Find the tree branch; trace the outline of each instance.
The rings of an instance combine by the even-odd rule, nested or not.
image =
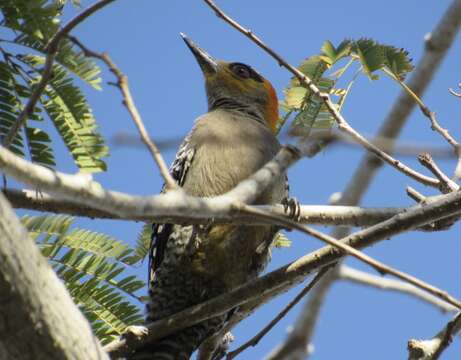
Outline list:
[[[206,302],[186,309],[170,317],[148,324],[148,333],[143,337],[129,341],[125,339],[117,340],[105,346],[105,350],[109,352],[112,357],[122,356],[135,348],[164,337],[181,329],[210,318],[217,316],[245,303],[258,299],[262,302],[274,297],[296,285],[309,274],[317,269],[336,262],[345,254],[330,246],[326,246],[312,253],[306,255],[291,263],[247,283],[228,293],[221,295]],[[456,192],[441,196],[438,200],[397,215],[390,219],[350,235],[342,239],[341,242],[358,249],[369,246],[395,235],[440,219],[450,215],[455,211],[461,211],[461,192]]]
[[[100,360],[107,359],[107,355],[103,351],[93,334],[88,322],[75,305],[64,286],[46,261],[13,212],[4,196],[0,193],[0,353],[4,359],[59,360],[65,359],[80,360]]]
[[[453,0],[451,4],[434,29],[425,38],[425,49],[422,57],[411,74],[406,84],[418,97],[422,97],[425,91],[431,82],[434,75],[452,44],[459,30],[461,23],[461,0]],[[377,159],[373,154],[367,153],[364,156],[348,184],[342,193],[342,197],[338,205],[356,205],[360,203],[362,197],[368,188],[378,169],[382,166],[382,162]],[[377,135],[377,138],[385,138],[391,140],[399,135],[409,116],[416,104],[413,98],[409,95],[407,91],[402,90],[384,121]],[[391,150],[391,146],[387,149]]]
[[[211,0],[204,0],[206,4],[215,11],[216,15],[222,19],[247,37],[277,61],[279,65],[284,67],[290,72],[299,80],[301,84],[308,88],[314,94],[320,98],[336,121],[339,129],[345,132],[349,135],[357,142],[370,152],[404,174],[425,185],[438,187],[439,180],[424,175],[414,170],[381,150],[370,142],[353,128],[349,124],[338,110],[334,103],[330,99],[329,95],[320,91],[310,78],[304,74],[299,70],[291,65],[281,56],[273,50],[250,30],[243,27],[238,23],[227,15]]]
[[[297,223],[289,219],[282,218],[267,212],[256,209],[251,206],[243,204],[239,204],[235,206],[240,210],[262,218],[271,219],[291,229],[295,229],[320,240],[348,254],[369,265],[381,274],[390,274],[415,286],[447,302],[461,310],[461,301],[448,294],[448,293],[413,276],[398,270],[378,261],[355,248],[317,230]],[[398,218],[396,215],[393,219]]]
[[[440,184],[439,189],[442,193],[446,193],[459,190],[459,186],[444,173],[437,165],[429,153],[423,153],[418,156],[419,163],[425,167],[433,173],[435,177],[439,179]]]
[[[179,190],[179,187],[172,177],[166,164],[161,154],[154,141],[150,138],[140,115],[136,107],[129,88],[128,77],[116,66],[107,53],[98,53],[87,48],[75,37],[69,37],[77,46],[81,48],[85,56],[96,58],[104,62],[117,79],[117,83],[115,84],[121,92],[123,97],[123,103],[129,112],[133,121],[137,127],[140,137],[150,152],[159,169],[165,183],[166,190]]]
[[[301,301],[307,294],[324,276],[330,268],[330,265],[320,270],[312,280],[308,283],[285,308],[280,312],[260,331],[253,337],[238,348],[231,352],[227,355],[226,360],[230,360],[236,357],[242,352],[251,346],[252,347],[256,346],[263,337],[282,319],[287,315],[289,311]]]
[[[210,221],[206,218],[189,218],[181,214],[183,209],[177,208],[177,213],[168,215],[161,213],[166,211],[161,207],[156,209],[156,215],[146,213],[137,215],[131,214],[122,217],[109,212],[63,199],[49,194],[33,190],[3,189],[3,193],[14,208],[18,208],[93,218],[132,220],[150,222],[154,216],[157,222],[187,223],[202,224]],[[391,217],[398,213],[410,210],[413,207],[379,208],[366,208],[347,206],[309,205],[301,205],[299,222],[303,223],[323,225],[364,226],[375,224]],[[230,212],[220,215],[216,213],[215,222],[248,223],[249,221],[264,224],[268,223],[248,215]],[[281,216],[286,215],[284,205],[262,205],[255,208],[268,211]]]
[[[275,349],[265,360],[304,360],[310,355],[309,347],[316,323],[322,306],[329,289],[337,278],[337,273],[336,268],[329,270],[326,274],[317,284],[303,308],[299,317],[298,317],[293,329],[289,334],[283,344]]]
[[[453,306],[424,291],[423,291],[412,285],[399,280],[386,278],[355,269],[346,265],[341,265],[339,268],[338,277],[342,280],[346,280],[361,285],[373,287],[378,289],[392,291],[405,294],[419,299],[427,303],[435,306],[444,312],[452,312],[456,311],[456,307]]]
[[[232,203],[237,200],[250,203],[268,186],[278,177],[283,175],[288,167],[298,160],[300,155],[297,149],[293,147],[283,147],[275,157],[258,171],[226,194],[209,199],[190,196],[181,191],[170,191],[166,193],[153,196],[135,196],[105,189],[98,183],[80,175],[71,175],[52,170],[32,163],[17,156],[5,148],[0,146],[0,168],[7,174],[24,183],[42,190],[58,194],[64,199],[125,218],[138,218],[150,216],[153,220],[158,214],[166,217],[180,213],[187,218],[218,218],[224,215],[228,217],[232,210]]]
[[[409,360],[434,360],[438,359],[442,353],[450,344],[452,340],[452,336],[461,330],[461,313],[458,313],[444,328],[431,339],[427,340],[415,340],[413,339],[408,341]]]

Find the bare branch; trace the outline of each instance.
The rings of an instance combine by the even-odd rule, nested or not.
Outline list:
[[[384,264],[384,263],[378,261],[362,252],[347,244],[330,236],[311,228],[297,223],[289,219],[282,218],[267,212],[256,209],[251,206],[243,204],[235,205],[240,211],[245,212],[268,219],[272,219],[277,221],[277,223],[281,223],[288,228],[295,229],[321,240],[334,247],[335,247],[369,265],[382,274],[390,274],[415,286],[426,291],[431,294],[443,300],[460,309],[461,309],[461,302],[446,292],[415,277]]]
[[[403,141],[399,143],[395,143],[395,139],[380,137],[371,138],[370,136],[366,135],[367,140],[385,152],[392,152],[397,155],[413,157],[418,155],[423,152],[428,152],[435,158],[451,159],[457,157],[452,148],[447,146],[438,146],[434,144],[428,143],[408,141]],[[346,134],[336,131],[332,131],[312,131],[307,140],[308,145],[315,145],[312,143],[321,141],[324,146],[327,142],[330,147],[335,146],[348,146],[361,149],[363,148]],[[112,137],[110,141],[114,146],[137,147],[145,147],[144,143],[140,140],[138,135],[131,134],[123,132],[119,132]],[[159,150],[164,151],[176,149],[185,136],[174,137],[156,140],[156,144]],[[280,141],[288,140],[293,136],[303,136],[291,130],[278,136]],[[313,157],[308,152],[303,149],[303,153],[309,157]]]
[[[439,188],[442,193],[446,193],[459,190],[459,186],[444,173],[437,165],[429,153],[423,153],[418,156],[418,159],[421,164],[428,169],[438,178],[440,183]]]
[[[123,218],[138,218],[150,215],[153,221],[157,215],[168,216],[180,213],[187,218],[208,218],[219,217],[218,213],[228,216],[232,209],[231,205],[237,199],[244,202],[253,202],[258,195],[277,178],[283,175],[288,167],[298,160],[300,155],[297,149],[293,147],[283,147],[275,157],[258,171],[227,193],[211,199],[201,198],[190,196],[181,191],[170,191],[164,194],[152,196],[135,196],[105,189],[98,183],[80,175],[71,175],[58,172],[32,163],[14,154],[5,148],[0,146],[0,168],[7,174],[31,186],[57,194],[73,202],[111,213]],[[159,213],[160,208],[164,214]]]
[[[132,97],[128,82],[128,77],[116,66],[107,53],[98,53],[87,48],[76,38],[69,36],[69,38],[78,46],[82,49],[83,53],[88,57],[94,57],[104,62],[117,79],[117,83],[115,84],[121,91],[123,98],[123,103],[129,112],[138,130],[140,137],[150,152],[157,165],[164,180],[166,189],[169,190],[179,190],[179,187],[172,177],[166,164],[160,152],[155,143],[148,134],[144,124]]]
[[[343,257],[344,253],[330,246],[326,246],[312,253],[306,255],[280,268],[247,283],[228,293],[221,295],[206,302],[186,309],[172,316],[147,325],[148,333],[142,338],[129,342],[125,339],[117,340],[105,346],[105,350],[109,352],[112,357],[122,356],[133,349],[164,337],[181,329],[210,318],[223,314],[236,307],[249,302],[258,299],[262,302],[266,301],[291,288],[300,282],[311,272],[338,261]],[[350,235],[340,240],[343,243],[358,249],[373,245],[377,242],[388,238],[399,233],[415,228],[451,215],[455,209],[461,212],[461,192],[454,192],[440,197],[439,199],[424,206],[419,206],[405,213],[401,213],[390,219]]]
[[[452,45],[461,24],[461,0],[453,0],[451,4],[434,29],[425,38],[425,50],[422,57],[411,74],[406,84],[418,97],[421,97],[427,88],[440,65],[447,52]],[[365,193],[377,171],[382,166],[382,162],[377,159],[373,154],[366,154],[363,158],[342,194],[342,198],[338,205],[357,205]],[[397,137],[400,133],[407,120],[409,115],[414,108],[416,104],[413,98],[404,90],[402,90],[384,121],[377,135],[377,138],[385,138],[390,140]]]
[[[291,65],[283,58],[273,50],[251,31],[243,27],[238,23],[227,15],[211,0],[204,0],[215,12],[217,16],[221,18],[237,30],[243,34],[265,51],[279,63],[279,65],[284,67],[289,71],[306,87],[322,100],[325,105],[336,121],[339,129],[349,135],[366,149],[398,170],[417,181],[428,186],[438,187],[439,180],[424,175],[414,170],[381,150],[370,142],[353,128],[349,124],[338,110],[334,103],[330,99],[329,95],[320,91],[313,81],[299,70]]]
[[[274,350],[267,358],[267,360],[302,360],[307,358],[310,352],[309,347],[316,323],[326,296],[331,286],[337,278],[337,273],[336,269],[329,269],[328,273],[321,279],[315,287],[308,300],[305,304],[292,330],[283,344]]]
[[[74,202],[70,200],[64,200],[52,195],[39,191],[31,190],[3,189],[3,193],[10,202],[13,207],[18,208],[72,215],[75,216],[106,219],[120,219],[150,222],[154,215],[157,222],[165,222],[197,224],[209,223],[209,218],[189,218],[182,214],[182,210],[178,208],[176,214],[162,214],[163,208],[157,208],[155,215],[147,212],[140,214],[127,214],[127,216],[119,216],[110,212]],[[366,208],[346,206],[306,205],[301,205],[299,222],[303,223],[325,225],[337,225],[362,226],[371,225],[387,219],[401,212],[409,210],[413,207],[379,208]],[[230,213],[214,216],[214,222],[239,223],[264,223],[259,219],[236,213]],[[269,211],[280,216],[286,215],[284,205],[261,205],[256,208]]]
[[[248,348],[256,346],[263,337],[282,319],[287,315],[290,310],[304,298],[307,294],[319,281],[327,272],[331,267],[327,266],[319,271],[315,277],[309,282],[307,286],[302,289],[300,293],[296,295],[296,296],[282,311],[278,313],[276,317],[258,333],[248,341],[227,355],[226,360],[230,360],[236,357],[242,352]]]
[[[449,92],[453,95],[457,97],[461,97],[461,93],[459,93],[455,92],[452,88],[449,88]],[[459,85],[457,86],[461,88],[461,84],[457,84]]]
[[[420,193],[415,189],[409,186],[407,188],[406,186],[406,191],[407,195],[418,203],[420,203],[426,200],[426,197]]]
[[[350,281],[357,284],[368,286],[384,290],[392,291],[405,294],[419,299],[427,303],[435,306],[444,312],[455,312],[457,308],[451,305],[446,302],[441,300],[434,296],[430,295],[414,286],[399,280],[391,279],[386,278],[355,269],[346,265],[340,265],[338,275],[340,279]]]
[[[452,137],[447,129],[441,127],[437,120],[435,112],[429,111],[426,107],[424,110],[423,108],[423,113],[430,119],[431,125],[431,129],[437,132],[452,146],[455,153],[458,157],[458,158],[461,157],[461,147],[459,143]]]
[[[438,359],[442,353],[450,344],[452,340],[452,336],[461,330],[461,313],[457,313],[459,314],[453,319],[438,333],[431,339],[427,340],[415,340],[413,339],[408,341],[409,360],[434,360]]]
[[[27,103],[3,140],[2,146],[9,147],[14,138],[29,116],[32,114],[36,104],[44,90],[52,74],[52,68],[54,60],[59,48],[60,41],[78,25],[97,11],[114,1],[115,0],[100,0],[84,10],[66,24],[55,34],[46,47],[47,53],[44,66],[39,83],[35,87]]]
[[[434,112],[430,111],[426,108],[422,108],[422,112],[430,119],[431,125],[431,129],[439,133],[453,148],[453,150],[457,157],[457,164],[455,168],[454,175],[455,180],[461,178],[461,146],[450,134],[447,129],[441,127],[437,120]]]
[[[0,327],[0,353],[4,359],[68,360],[103,360],[108,358],[100,346],[99,342],[93,335],[89,324],[72,300],[63,284],[58,278],[27,233],[1,193],[0,195],[0,312],[2,321]]]

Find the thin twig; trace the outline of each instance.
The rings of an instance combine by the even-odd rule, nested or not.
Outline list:
[[[236,349],[231,352],[227,354],[226,360],[230,360],[236,357],[242,352],[251,346],[252,347],[256,346],[263,337],[282,319],[283,319],[290,310],[303,299],[303,298],[328,271],[332,266],[328,266],[321,269],[316,275],[308,284],[305,288],[303,288],[289,304],[280,312],[259,332],[253,337],[245,343]]]
[[[418,161],[425,167],[433,173],[439,180],[440,184],[439,189],[442,193],[446,193],[459,190],[459,186],[444,173],[437,165],[429,153],[423,153],[418,156]]]
[[[461,176],[461,146],[458,141],[457,141],[452,137],[447,129],[441,127],[438,121],[434,112],[430,111],[426,108],[422,108],[422,112],[430,119],[431,125],[431,129],[437,132],[452,146],[453,150],[457,157],[457,162],[454,173],[454,179],[459,179]]]
[[[306,302],[293,328],[282,345],[278,347],[270,353],[266,360],[304,360],[311,354],[310,345],[314,332],[315,326],[319,317],[321,308],[325,301],[326,296],[329,290],[337,278],[337,268],[335,267],[328,272],[318,283],[313,290],[309,298]]]
[[[370,142],[353,128],[349,124],[338,110],[334,103],[330,99],[329,95],[320,91],[311,79],[296,68],[291,65],[282,57],[267,45],[250,30],[243,27],[238,23],[227,15],[211,0],[204,0],[215,12],[217,16],[221,18],[237,30],[243,34],[265,51],[279,63],[279,65],[284,67],[289,71],[306,87],[314,94],[319,97],[324,104],[335,119],[339,129],[347,133],[356,141],[379,158],[385,161],[390,165],[408,176],[421,183],[429,186],[438,187],[439,180],[424,175],[414,170],[381,150]]]
[[[368,286],[379,289],[388,291],[392,291],[408,295],[421,300],[436,307],[444,312],[453,312],[457,310],[457,308],[434,296],[430,295],[414,286],[399,280],[386,278],[353,268],[346,265],[342,265],[339,267],[338,276],[340,279],[349,281],[361,285]]]
[[[417,340],[413,339],[408,341],[409,360],[437,360],[445,349],[451,344],[453,335],[460,331],[461,331],[461,311],[450,321],[447,324],[444,328],[431,339],[427,340]]]
[[[419,288],[424,290],[433,295],[443,300],[460,309],[461,309],[461,302],[446,292],[413,276],[386,265],[383,263],[376,260],[362,252],[328,235],[306,226],[300,224],[292,220],[280,217],[271,213],[260,210],[248,205],[239,203],[235,205],[237,210],[276,221],[291,229],[295,229],[321,240],[330,245],[339,249],[347,254],[352,256],[369,265],[382,274],[390,274]]]
[[[156,163],[164,180],[166,189],[169,190],[179,190],[179,187],[172,177],[166,164],[161,154],[154,141],[150,138],[132,97],[128,82],[128,77],[116,66],[107,53],[100,53],[90,50],[85,46],[76,38],[69,35],[69,39],[82,49],[83,53],[88,57],[94,57],[104,62],[117,79],[117,83],[115,84],[120,90],[123,96],[123,103],[129,112],[138,130],[140,137],[150,152]]]
[[[449,92],[453,95],[457,97],[461,97],[461,93],[459,93],[455,92],[452,88],[449,88]],[[457,86],[461,88],[461,84],[457,84],[459,85]]]
[[[100,0],[84,10],[65,25],[54,35],[47,45],[46,48],[47,56],[46,54],[45,64],[41,75],[41,79],[35,87],[27,103],[3,140],[2,146],[9,147],[15,137],[27,119],[33,112],[36,104],[44,90],[52,74],[52,68],[55,57],[58,51],[61,40],[80,23],[100,9],[114,1],[115,0]]]
[[[432,80],[442,61],[447,54],[455,39],[461,24],[461,0],[453,0],[448,8],[440,19],[437,24],[424,38],[424,53],[411,73],[406,84],[417,96],[422,97]],[[372,153],[367,153],[363,157],[354,173],[342,193],[341,201],[336,205],[358,205],[366,192],[377,172],[383,164]],[[413,98],[404,90],[402,90],[386,116],[377,134],[377,138],[384,138],[389,140],[389,152],[392,152],[392,148],[391,141],[399,135],[416,104]]]
[[[431,122],[431,129],[439,133],[453,148],[458,157],[461,156],[461,147],[458,141],[455,140],[451,135],[447,129],[441,127],[438,121],[437,120],[435,112],[431,111],[428,111],[428,109],[424,109],[422,112],[428,116]]]
[[[385,152],[391,152],[403,157],[414,157],[423,152],[429,152],[435,158],[451,159],[457,157],[452,148],[447,146],[438,146],[430,143],[414,142],[402,142],[396,144],[394,139],[384,138],[385,137],[376,138],[372,138],[366,135],[366,139]],[[310,146],[315,145],[316,142],[323,142],[321,150],[325,147],[325,143],[329,143],[329,147],[336,146],[345,146],[363,149],[362,147],[354,141],[346,134],[331,130],[325,131],[312,132],[306,142],[302,140],[302,144],[306,143]],[[110,139],[110,143],[114,146],[145,148],[144,143],[140,140],[138,135],[121,132],[116,134]],[[163,151],[176,150],[185,136],[174,137],[156,140],[156,144],[159,150]],[[293,136],[303,136],[291,131],[289,133],[285,132],[277,137],[282,141],[289,140]],[[302,151],[307,157],[313,157],[310,151]]]
[[[406,190],[407,195],[418,203],[421,203],[425,201],[426,199],[426,197],[419,192],[417,190],[410,186],[408,186],[407,185]]]

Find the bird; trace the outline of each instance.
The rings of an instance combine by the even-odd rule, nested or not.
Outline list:
[[[281,147],[276,137],[279,116],[277,95],[271,83],[250,66],[240,62],[228,62],[216,60],[181,32],[182,38],[194,56],[204,76],[208,108],[208,112],[198,118],[191,130],[182,143],[170,168],[170,173],[179,186],[189,195],[200,197],[211,197],[220,195],[230,190],[261,168],[277,154]],[[229,291],[258,276],[270,260],[270,249],[279,228],[271,225],[210,224],[202,225],[166,224],[154,224],[149,259],[149,301],[146,307],[147,322],[152,322],[172,315],[184,309]],[[141,360],[188,360],[202,342],[222,328],[230,314],[224,314],[199,323],[138,349],[130,359]],[[288,189],[286,177],[282,174],[252,204],[276,204],[288,200]]]

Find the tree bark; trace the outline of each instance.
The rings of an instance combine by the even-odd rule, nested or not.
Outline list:
[[[14,213],[4,196],[0,193],[0,358],[20,360],[27,359],[36,360],[71,359],[76,360],[109,359],[101,347],[98,340],[93,335],[89,324],[77,308],[63,285],[31,239]]]

